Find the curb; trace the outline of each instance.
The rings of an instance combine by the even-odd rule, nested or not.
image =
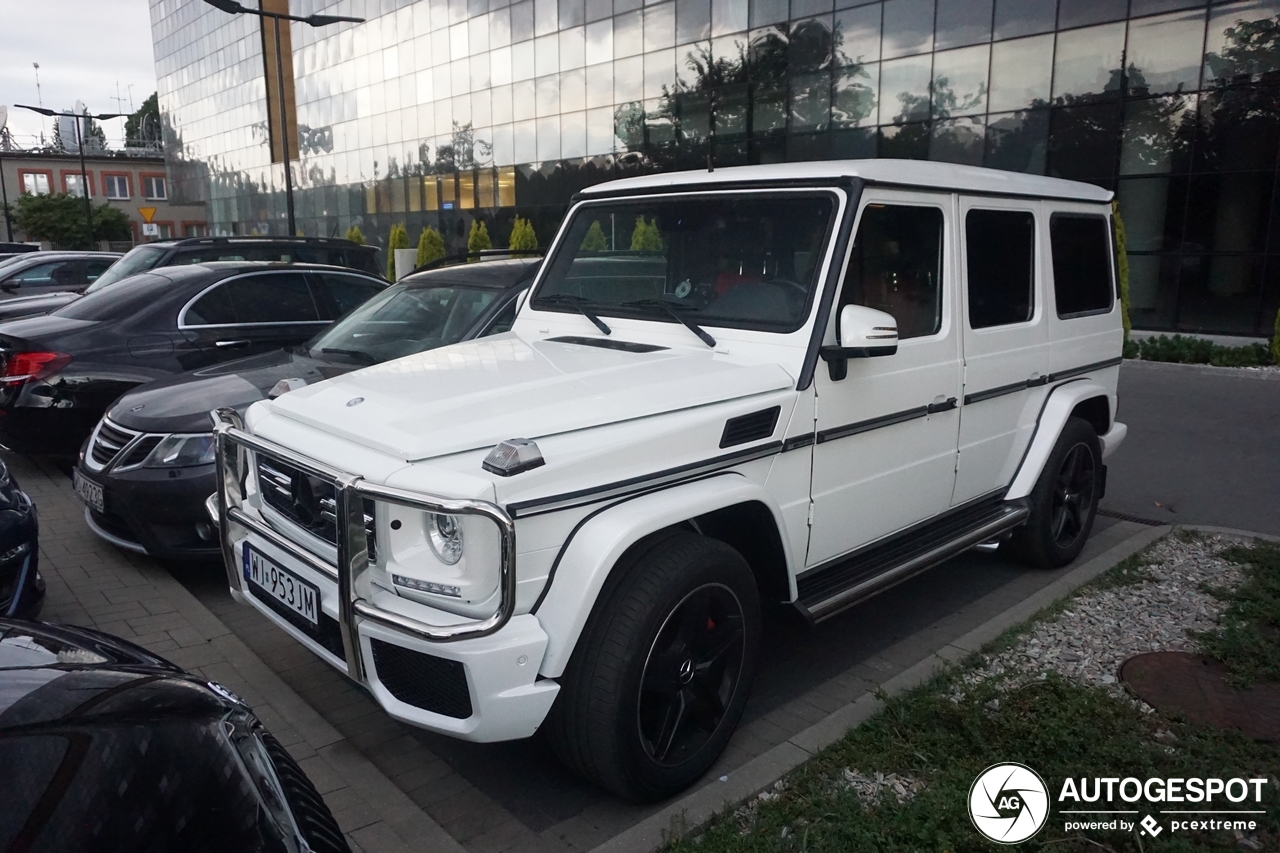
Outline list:
[[[1280,381],[1280,370],[1257,370],[1239,367],[1228,367],[1200,364],[1187,364],[1171,362],[1147,361],[1139,359],[1125,359],[1121,367],[1141,366],[1141,369],[1167,373],[1180,372],[1190,372],[1236,379],[1271,381]]]
[[[725,776],[673,802],[655,814],[593,849],[592,853],[651,853],[675,838],[696,834],[712,818],[760,793],[821,750],[843,738],[852,729],[869,719],[885,705],[880,696],[893,697],[924,684],[947,666],[981,649],[984,645],[1132,555],[1170,534],[1175,529],[1171,526],[1144,528],[960,637],[860,697]],[[1247,532],[1185,525],[1181,528],[1243,536],[1258,536]],[[1279,542],[1280,537],[1257,537]]]

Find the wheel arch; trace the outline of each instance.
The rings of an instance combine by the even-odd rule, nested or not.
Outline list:
[[[1112,393],[1104,385],[1086,378],[1063,383],[1053,388],[1047,397],[1030,444],[1006,495],[1006,499],[1024,498],[1031,492],[1069,417],[1078,416],[1089,422],[1100,437],[1108,432],[1113,422]]]
[[[736,473],[726,473],[610,504],[583,522],[563,546],[549,585],[535,611],[549,640],[538,674],[553,678],[562,675],[576,644],[600,602],[607,598],[607,582],[619,576],[615,569],[624,569],[672,531],[691,529],[737,548],[755,573],[763,596],[781,587],[789,597],[790,559],[784,545],[782,514],[763,487]],[[767,554],[748,553],[744,548],[754,551],[762,542]]]

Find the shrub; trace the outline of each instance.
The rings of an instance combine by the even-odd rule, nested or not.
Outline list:
[[[531,250],[539,248],[536,234],[530,221],[521,217],[517,216],[514,223],[509,243],[509,248],[515,250]]]
[[[417,252],[415,260],[415,267],[421,267],[444,256],[446,252],[443,238],[439,231],[428,225],[422,231],[417,246]]]
[[[606,250],[607,246],[607,241],[599,221],[592,221],[592,223],[580,246],[580,251],[592,251],[596,252]]]
[[[1130,315],[1130,307],[1129,260],[1127,254],[1127,236],[1125,226],[1118,207],[1118,202],[1113,201],[1112,205],[1117,255],[1118,278],[1121,306],[1124,340],[1128,342],[1132,326]]]
[[[661,252],[662,248],[661,236],[656,224],[656,219],[652,222],[647,222],[643,216],[638,216],[632,235],[630,248],[632,251]]]
[[[1137,342],[1137,353],[1142,360],[1190,364],[1204,364],[1233,367],[1252,367],[1276,363],[1265,345],[1254,343],[1239,347],[1230,347],[1218,345],[1206,339],[1176,334],[1172,336],[1161,335]],[[1126,345],[1125,357],[1135,357],[1130,354],[1133,350]]]
[[[358,225],[352,225],[347,230],[345,234],[345,239],[360,245],[365,245],[366,241]]]
[[[396,281],[395,256],[395,250],[409,248],[409,240],[404,224],[394,224],[390,230],[387,247],[387,278],[391,281]]]
[[[480,252],[492,248],[492,242],[488,232],[486,224],[482,220],[476,219],[472,221],[467,246],[468,252]]]

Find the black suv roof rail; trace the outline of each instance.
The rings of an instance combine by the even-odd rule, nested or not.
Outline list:
[[[473,259],[479,260],[518,257],[541,257],[545,254],[545,250],[541,248],[535,249],[493,249],[464,252],[445,256],[417,267],[410,271],[409,275],[467,262]]]
[[[272,242],[309,244],[338,244],[350,247],[368,248],[376,251],[376,247],[369,247],[344,238],[322,237],[303,237],[282,235],[278,236],[266,235],[230,235],[228,236],[214,236],[183,238],[167,241],[158,241],[174,246],[211,245],[224,244],[234,242]]]

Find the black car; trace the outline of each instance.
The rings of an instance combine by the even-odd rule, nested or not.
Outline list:
[[[103,252],[40,252],[13,256],[0,262],[0,305],[9,309],[9,316],[19,316],[10,305],[22,306],[18,311],[28,310],[25,306],[35,300],[56,294],[58,299],[71,299],[93,284],[114,264],[123,256],[119,253]],[[60,303],[48,303],[55,307]]]
[[[199,370],[150,383],[122,396],[109,410],[82,451],[74,473],[76,490],[87,503],[86,515],[92,530],[115,545],[166,559],[218,554],[217,538],[204,503],[217,488],[209,411],[228,406],[242,413],[256,401],[374,364],[450,343],[508,330],[515,316],[518,299],[537,270],[538,260],[499,260],[449,266],[408,276],[304,345]]]
[[[0,618],[0,762],[5,778],[0,816],[0,849],[14,851],[223,851],[262,853],[348,853],[349,847],[328,807],[295,760],[236,695],[128,642],[94,631]]]
[[[18,255],[40,251],[40,247],[29,243],[7,242],[0,242],[0,260],[9,258]]]
[[[388,286],[385,279],[331,266],[239,262],[173,267],[142,274],[86,296],[48,315],[0,323],[0,443],[17,452],[74,456],[112,401],[139,384],[170,375],[300,343]]]
[[[21,488],[4,463],[0,461],[0,616],[34,619],[39,615],[45,596],[45,582],[39,571],[38,560],[38,522],[36,509],[32,500]]]
[[[376,247],[362,245],[343,239],[281,236],[277,237],[205,237],[147,243],[136,247],[123,256],[113,255],[117,260],[88,287],[85,293],[93,293],[133,275],[164,267],[224,261],[258,261],[282,263],[314,263],[349,268],[381,277]],[[0,302],[0,321],[49,313],[76,300],[80,294],[63,287],[57,292]]]

